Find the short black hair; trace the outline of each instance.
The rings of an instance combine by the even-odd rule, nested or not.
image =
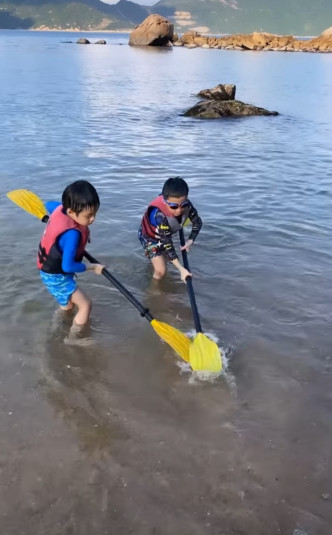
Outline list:
[[[174,197],[179,198],[184,196],[188,196],[189,188],[186,182],[179,176],[175,177],[172,177],[165,181],[162,191],[162,194],[165,199],[167,199],[170,197]]]
[[[97,211],[100,205],[100,202],[98,194],[94,186],[87,181],[83,180],[79,180],[72,183],[66,187],[62,195],[62,205],[65,210],[70,209],[77,215],[86,209],[92,209]]]

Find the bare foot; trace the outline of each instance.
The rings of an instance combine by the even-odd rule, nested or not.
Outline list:
[[[82,334],[83,331],[86,326],[85,324],[83,325],[78,325],[74,320],[70,329],[69,334],[75,335],[79,335]]]
[[[91,346],[95,344],[95,341],[91,338],[82,338],[74,336],[72,336],[69,334],[66,338],[65,336],[64,342],[66,345],[83,347],[87,347]]]
[[[88,326],[84,325],[79,325],[74,322],[73,323],[67,337],[65,337],[64,341],[67,345],[84,346],[89,346],[94,344],[94,340],[90,337],[85,337],[83,336],[85,328]]]

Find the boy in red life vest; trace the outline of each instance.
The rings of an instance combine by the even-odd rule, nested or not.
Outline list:
[[[189,189],[187,183],[180,177],[174,177],[168,179],[163,186],[162,193],[151,202],[143,216],[138,236],[145,251],[145,255],[150,259],[153,267],[153,278],[159,280],[164,277],[166,270],[166,258],[179,270],[181,278],[184,283],[187,276],[192,274],[180,264],[179,260],[172,241],[172,236],[178,232],[188,218],[189,218],[192,224],[192,229],[189,238],[181,249],[185,249],[188,251],[196,238],[202,226],[202,221],[188,197]]]
[[[87,264],[82,263],[83,254],[90,235],[89,226],[93,223],[100,204],[98,195],[94,187],[88,181],[80,180],[68,185],[62,194],[62,203],[54,202],[45,203],[50,214],[51,214],[40,243],[38,252],[37,263],[43,283],[59,304],[62,310],[68,311],[77,306],[78,310],[74,318],[71,330],[72,335],[81,331],[88,321],[91,309],[91,302],[77,286],[74,276],[78,272],[91,271],[100,275],[104,266],[97,264]]]

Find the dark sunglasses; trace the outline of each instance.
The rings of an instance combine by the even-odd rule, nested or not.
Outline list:
[[[184,208],[188,206],[189,206],[189,200],[186,200],[179,204],[177,203],[173,203],[168,201],[164,198],[165,203],[171,208],[169,209],[175,210],[179,208]]]

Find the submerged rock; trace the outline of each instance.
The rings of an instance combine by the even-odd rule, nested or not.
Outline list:
[[[174,25],[166,18],[157,14],[153,14],[149,16],[131,32],[129,40],[129,45],[136,46],[172,46],[174,35]]]
[[[184,113],[184,116],[189,117],[194,117],[204,119],[217,119],[225,117],[239,117],[259,115],[270,116],[275,116],[280,114],[275,111],[271,111],[235,100],[229,101],[211,100],[209,101],[201,101]]]
[[[223,101],[234,100],[235,98],[236,86],[232,84],[220,84],[210,89],[206,89],[199,92],[198,95],[199,96],[206,99],[211,99]]]
[[[80,38],[77,40],[77,44],[90,44],[90,41],[88,39],[84,38]]]

